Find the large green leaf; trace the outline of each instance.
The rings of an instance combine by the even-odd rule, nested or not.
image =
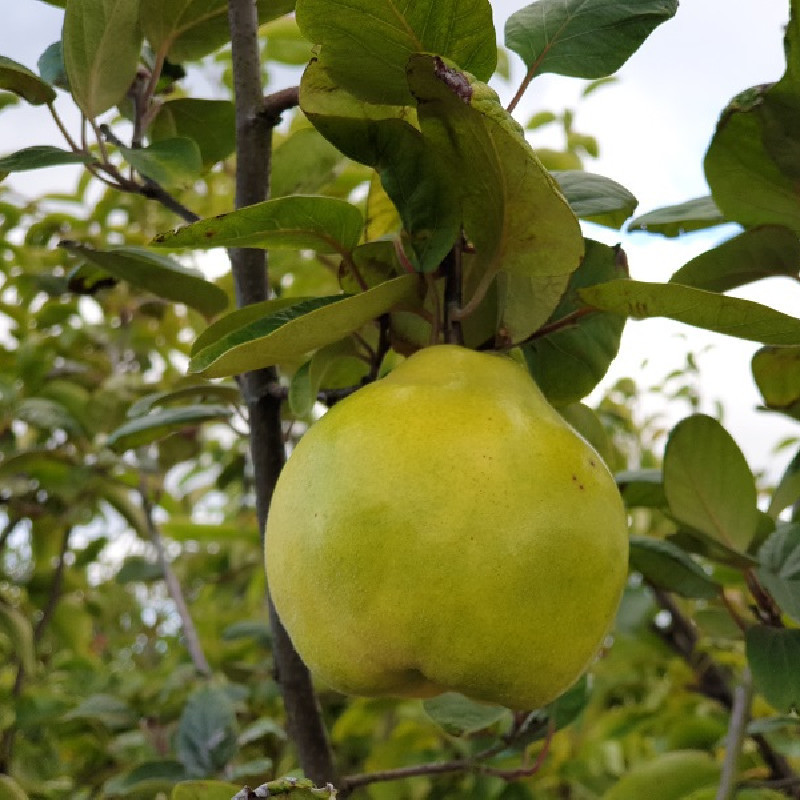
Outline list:
[[[771,409],[782,411],[796,418],[800,418],[800,345],[794,346],[768,346],[762,348],[754,354],[751,364],[752,374],[766,406]]]
[[[692,231],[718,226],[728,221],[714,202],[711,196],[704,196],[678,204],[660,208],[642,215],[632,220],[628,227],[628,231],[642,231],[656,233],[669,237],[676,237]]]
[[[0,173],[7,173],[34,170],[54,166],[80,163],[84,164],[92,161],[91,157],[83,153],[76,153],[48,145],[34,145],[4,156],[0,157]]]
[[[800,501],[800,449],[787,466],[772,494],[767,512],[770,516],[776,519],[782,511]]]
[[[174,137],[160,140],[144,148],[131,148],[120,146],[119,149],[126,161],[142,175],[167,188],[184,186],[194,179],[202,172],[203,163],[199,147],[194,140],[186,137]]]
[[[346,201],[331,197],[297,195],[269,200],[209,219],[205,219],[158,236],[153,241],[153,245],[174,249],[187,248],[208,249],[218,247],[247,247],[313,249],[322,252],[343,254],[356,246],[363,228],[363,217],[358,209]]]
[[[690,598],[710,599],[719,595],[721,589],[691,557],[690,555],[673,543],[648,537],[630,537],[630,548],[629,561],[631,569],[640,573],[650,584]]]
[[[175,62],[196,60],[215,51],[229,41],[228,0],[141,0],[141,19],[144,33],[153,49],[161,52]],[[259,23],[265,23],[292,10],[294,6],[294,0],[256,0]]]
[[[606,177],[578,170],[552,172],[574,214],[581,219],[612,228],[619,229],[631,215],[638,204],[637,200],[625,187]]]
[[[756,625],[748,629],[746,636],[746,652],[755,686],[778,711],[785,712],[800,710],[800,671],[796,668],[800,661],[800,630],[771,628],[764,625]]]
[[[284,361],[293,361],[307,353],[336,341],[357,330],[367,323],[399,305],[412,302],[417,298],[418,278],[414,275],[406,275],[386,282],[359,294],[310,299],[279,310],[260,318],[244,317],[247,321],[242,327],[233,327],[229,321],[221,320],[218,339],[213,325],[206,331],[206,335],[193,352],[190,371],[203,373],[208,377],[220,377],[238,374]]]
[[[797,142],[797,131],[800,124],[800,12],[793,2],[790,22],[786,29],[784,48],[787,66],[783,77],[773,86],[757,86],[736,96],[721,117],[705,158],[705,173],[715,201],[727,216],[747,226],[766,224],[784,225],[800,233],[800,205],[797,186],[800,175],[800,149]]]
[[[225,100],[218,100],[184,97],[164,102],[150,129],[151,138],[155,141],[177,137],[186,137],[194,141],[199,149],[203,167],[209,167],[228,157],[235,150],[235,110],[232,102]]]
[[[796,622],[800,622],[800,526],[796,523],[780,524],[758,551],[760,566],[758,570],[759,579],[785,613],[792,617]]]
[[[575,402],[591,392],[604,375],[617,353],[625,319],[618,314],[599,312],[582,317],[574,323],[542,336],[536,336],[522,347],[527,364],[536,382],[553,405],[560,406]],[[586,256],[579,267],[570,277],[568,288],[547,324],[563,320],[582,306],[577,292],[580,288],[613,279],[625,270],[619,266],[617,249],[586,239]]]
[[[505,28],[505,44],[522,58],[530,73],[537,74],[548,72],[588,79],[602,78],[618,70],[658,25],[674,16],[678,6],[677,0],[639,0],[635,3],[612,0],[538,0],[508,17]]]
[[[408,68],[409,84],[417,100],[420,123],[425,141],[443,165],[448,179],[461,193],[463,227],[475,251],[465,270],[465,300],[476,299],[500,271],[508,279],[501,284],[499,323],[510,341],[523,340],[550,316],[584,252],[579,223],[551,175],[543,167],[524,138],[523,130],[502,107],[495,92],[434,56],[418,55],[411,57]],[[511,305],[524,296],[525,305]]]
[[[497,54],[491,7],[488,0],[421,0],[399,3],[394,0],[298,0],[296,14],[300,30],[312,42],[323,45],[318,58],[337,84],[361,98],[377,103],[410,104],[413,100],[404,74],[409,57],[420,52],[436,53],[448,58],[481,80],[488,80],[495,70]]]
[[[114,451],[119,452],[145,445],[164,438],[174,432],[199,425],[205,422],[226,420],[231,412],[227,407],[210,405],[200,405],[175,408],[161,409],[128,421],[111,433],[106,444]]]
[[[690,528],[733,550],[746,551],[756,534],[759,519],[755,481],[747,463],[737,444],[719,422],[704,414],[696,414],[682,420],[671,432],[665,450],[663,466],[664,488],[671,514]]]
[[[306,115],[324,137],[350,158],[375,168],[380,176],[382,186],[400,214],[416,268],[423,272],[434,271],[452,247],[460,232],[461,216],[456,185],[448,180],[434,151],[425,142],[416,124],[416,115],[409,107],[372,104],[358,98],[337,86],[324,68],[318,62],[312,62],[304,73],[300,88],[300,105]]]
[[[774,276],[787,276],[796,278],[800,269],[800,241],[796,233],[787,228],[778,226],[764,226],[748,230],[697,256],[682,267],[671,277],[669,281],[717,292],[724,292],[747,283]]]
[[[216,314],[228,305],[228,297],[223,290],[194,271],[184,267],[169,257],[138,247],[121,246],[98,251],[75,242],[61,242],[69,251],[104,270],[114,276],[166,299],[183,303],[209,316]]]
[[[4,56],[0,56],[0,89],[9,91],[34,105],[48,104],[54,101],[56,97],[56,93],[52,87],[33,72],[23,65]]]
[[[87,117],[93,118],[115,105],[122,100],[134,80],[139,61],[142,38],[139,26],[139,0],[70,0],[66,7],[62,37],[65,65],[72,94],[77,104]]]
[[[755,302],[676,284],[653,283],[630,280],[619,280],[579,290],[581,298],[592,307],[636,318],[665,317],[694,326],[743,339],[768,344],[800,344],[800,320]]]

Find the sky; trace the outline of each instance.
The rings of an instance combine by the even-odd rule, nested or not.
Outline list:
[[[783,29],[788,17],[788,0],[682,0],[676,17],[660,26],[618,73],[618,81],[581,100],[584,81],[548,75],[535,79],[514,115],[523,123],[533,111],[576,109],[575,128],[599,139],[600,158],[587,161],[587,169],[618,181],[639,199],[637,214],[709,193],[702,171],[702,159],[720,113],[732,96],[753,85],[777,80],[783,72]],[[760,398],[750,376],[749,361],[758,346],[663,320],[629,321],[618,357],[599,391],[627,374],[647,387],[683,364],[688,349],[698,355],[704,394],[709,402],[703,409],[712,412],[712,400],[723,399],[726,425],[754,466],[776,478],[792,454],[772,454],[776,441],[799,432],[791,421],[755,410]],[[609,244],[623,244],[634,279],[663,281],[691,258],[737,231],[729,226],[670,240],[651,234],[610,231],[590,225],[587,235]],[[0,53],[35,69],[40,52],[59,37],[62,12],[38,0],[15,0],[15,13],[6,15],[0,28]],[[63,145],[45,110],[19,107],[0,114],[0,155],[34,143]],[[800,316],[800,284],[775,277],[734,293]],[[12,185],[25,195],[72,186],[76,178],[75,167],[61,167],[20,175]],[[498,39],[502,42],[505,18],[526,3],[513,0],[492,0]],[[504,100],[509,100],[524,71],[521,62],[512,54],[512,82],[494,84]],[[669,407],[655,396],[647,401],[641,413],[664,410],[673,423],[686,412],[685,407]],[[78,120],[67,97],[60,92],[57,107],[69,125]]]

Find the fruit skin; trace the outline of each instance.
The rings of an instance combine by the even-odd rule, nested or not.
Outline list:
[[[613,619],[627,574],[627,521],[615,482],[595,451],[551,408],[524,368],[508,357],[479,353],[448,344],[420,350],[383,378],[339,402],[303,436],[279,478],[268,517],[266,553],[268,582],[278,613],[302,659],[323,682],[347,694],[429,697],[449,690],[519,710],[541,707],[570,687],[591,662]]]

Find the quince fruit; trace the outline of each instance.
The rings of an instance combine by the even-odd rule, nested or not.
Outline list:
[[[324,683],[347,694],[428,697],[448,691],[515,709],[541,708],[576,682],[595,655],[612,622],[627,575],[627,517],[613,478],[596,452],[550,406],[525,369],[513,359],[440,344],[415,353],[384,378],[361,389],[332,407],[301,439],[278,479],[267,523],[266,558],[269,588],[279,615],[302,659]]]

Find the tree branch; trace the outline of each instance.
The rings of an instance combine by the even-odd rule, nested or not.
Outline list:
[[[233,81],[236,111],[236,208],[263,201],[268,197],[272,128],[276,121],[276,114],[268,115],[262,87],[257,34],[258,27],[255,0],[228,0],[228,15],[232,46]],[[318,702],[313,690],[310,674],[296,652],[268,595],[269,614],[273,637],[273,655],[285,705],[288,729],[297,749],[300,765],[306,775],[318,786],[335,781],[333,759]],[[263,369],[244,375],[241,383],[249,411],[251,452],[255,477],[257,513],[263,536],[270,499],[285,458],[279,399],[269,390],[278,381],[274,369]],[[237,249],[230,250],[238,306],[242,307],[268,298],[266,255],[264,250]],[[290,106],[276,104],[276,108],[284,109]]]
[[[696,647],[698,638],[697,633],[692,623],[681,611],[667,591],[652,587],[659,606],[670,613],[672,623],[666,631],[658,629],[656,631],[672,649],[676,651],[694,671],[698,679],[697,690],[707,697],[716,700],[730,712],[734,706],[734,695],[730,688],[729,678],[720,666],[706,654],[698,653]],[[769,767],[772,780],[787,782],[789,796],[800,799],[800,786],[797,782],[798,778],[788,761],[780,754],[776,752],[763,734],[753,734],[750,738],[754,741],[765,764]]]
[[[206,677],[211,676],[212,670],[206,658],[180,584],[167,558],[163,540],[159,529],[155,522],[152,505],[145,485],[140,485],[139,491],[143,513],[150,539],[155,548],[158,560],[169,595],[175,605],[177,613],[180,618],[184,640],[193,664],[198,673]]]

